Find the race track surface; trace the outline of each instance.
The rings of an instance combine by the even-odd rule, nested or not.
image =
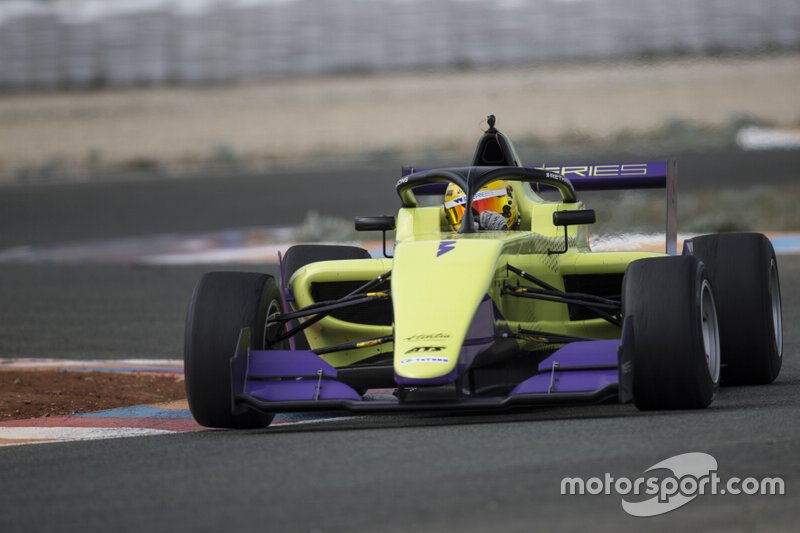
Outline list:
[[[299,531],[572,531],[580,528],[598,531],[751,530],[794,531],[800,502],[800,343],[796,326],[800,318],[800,256],[780,256],[779,265],[782,281],[785,333],[783,371],[774,385],[722,390],[712,407],[704,411],[643,413],[628,405],[554,407],[501,414],[413,415],[347,418],[322,424],[239,432],[217,431],[99,441],[0,448],[0,532],[55,531]],[[180,357],[184,310],[193,284],[206,267],[157,267],[29,265],[0,265],[0,355],[79,358]],[[654,518],[634,518],[622,512],[619,496],[560,496],[560,482],[564,476],[639,476],[645,469],[671,456],[688,452],[706,452],[718,459],[720,476],[782,476],[786,486],[785,496],[701,496],[678,510]],[[214,207],[211,181],[208,192],[191,204],[178,202],[172,215],[159,222],[132,216],[103,228],[89,225],[96,196],[70,192],[74,213],[87,212],[87,216],[46,221],[27,236],[47,242],[48,227],[61,239],[106,237],[220,225],[220,216],[195,210],[192,206]],[[25,191],[31,204],[48,191]],[[3,236],[4,246],[23,238]],[[242,200],[251,208],[255,199]]]

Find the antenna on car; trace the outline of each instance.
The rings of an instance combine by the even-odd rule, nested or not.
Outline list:
[[[487,123],[490,129],[486,130],[486,133],[496,133],[497,131],[495,128],[496,119],[495,115],[488,115],[487,118]]]

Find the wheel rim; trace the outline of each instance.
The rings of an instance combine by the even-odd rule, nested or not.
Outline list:
[[[282,331],[282,327],[280,323],[275,323],[277,324],[267,327],[265,323],[264,338],[264,344],[268,349],[271,345],[271,339],[278,337]],[[268,306],[266,316],[269,317],[275,314],[280,313],[281,309],[280,305],[277,300],[272,300]]]
[[[782,327],[781,298],[776,261],[772,259],[770,265],[769,292],[771,303],[773,329],[778,356],[782,357]]]
[[[719,330],[716,308],[711,287],[708,281],[704,279],[701,289],[700,310],[701,322],[704,350],[709,372],[715,384],[719,379],[720,365],[720,353]]]

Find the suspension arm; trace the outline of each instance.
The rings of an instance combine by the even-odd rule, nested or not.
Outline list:
[[[341,351],[370,347],[379,345],[393,341],[394,337],[392,334],[380,337],[370,339],[339,344],[318,349],[312,350],[315,354],[320,355]]]
[[[604,308],[619,311],[620,303],[613,300],[604,299],[591,295],[587,295],[580,293],[567,293],[548,283],[508,263],[506,268],[524,279],[542,287],[543,291],[537,289],[518,287],[526,290],[522,292],[514,292],[515,287],[505,287],[502,294],[518,297],[522,297],[582,306],[599,317],[618,327],[622,326],[621,320],[599,308]],[[579,296],[574,299],[570,296]],[[596,299],[606,300],[602,302]]]
[[[390,293],[385,291],[371,293],[366,291],[373,289],[391,277],[391,271],[380,275],[339,299],[315,303],[300,309],[294,312],[283,315],[276,314],[267,318],[267,326],[271,323],[287,323],[300,317],[311,316],[306,320],[272,340],[272,343],[277,343],[290,338],[318,322],[329,315],[332,311],[373,301],[387,299]]]

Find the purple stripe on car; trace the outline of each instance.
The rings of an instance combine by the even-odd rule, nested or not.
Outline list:
[[[666,188],[667,184],[668,161],[657,161],[655,162],[623,163],[613,163],[597,164],[593,163],[527,166],[527,168],[535,168],[544,169],[558,173],[569,179],[576,191]],[[429,183],[414,188],[414,194],[423,195],[435,195],[444,194],[448,183]],[[425,168],[403,167],[401,175],[406,176],[414,172],[419,172],[431,169]]]
[[[667,181],[668,162],[664,161],[656,162],[626,163],[615,163],[597,164],[593,163],[554,165],[537,165],[532,168],[544,169],[559,173],[571,181],[576,191],[597,190],[636,189],[665,188]]]
[[[357,392],[350,387],[338,381],[326,379],[315,380],[309,379],[305,380],[267,381],[248,381],[245,392],[255,398],[263,401],[346,400],[361,400],[362,398]]]
[[[525,394],[544,393],[554,394],[563,393],[592,392],[600,390],[609,385],[618,383],[618,374],[616,369],[610,370],[581,370],[546,372],[537,375],[522,382],[513,389],[510,396]]]
[[[311,351],[273,350],[252,350],[250,353],[247,378],[308,377],[316,377],[320,375],[326,378],[337,378],[337,370]]]
[[[590,367],[607,366],[616,367],[618,363],[618,350],[620,343],[619,339],[601,340],[574,342],[566,345],[555,352],[539,364],[539,371],[547,371],[551,370],[553,363],[558,361],[558,368],[565,369],[579,367]]]

